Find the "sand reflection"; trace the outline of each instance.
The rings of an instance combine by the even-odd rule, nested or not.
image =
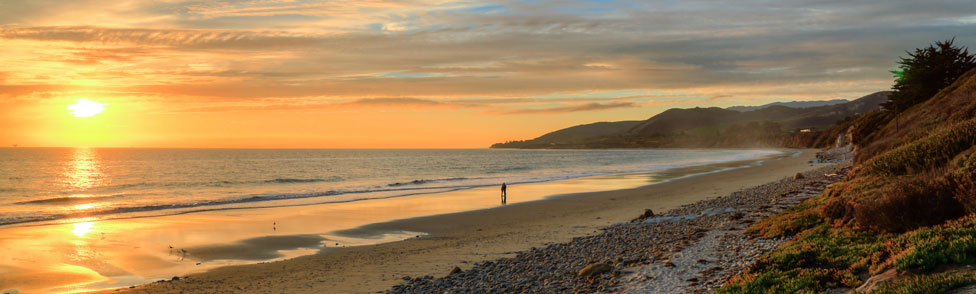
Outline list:
[[[76,236],[81,237],[90,232],[94,229],[94,223],[92,222],[81,222],[79,223],[75,223],[73,227],[75,228],[71,231],[71,232],[75,234]]]

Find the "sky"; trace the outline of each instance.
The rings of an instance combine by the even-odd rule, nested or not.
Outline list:
[[[757,105],[776,101],[852,99],[890,88],[897,60],[908,50],[956,36],[957,44],[976,45],[976,6],[970,1],[820,1],[798,0],[756,1],[540,1],[354,0],[332,1],[278,0],[169,0],[147,1],[111,0],[2,0],[0,12],[0,146],[255,148],[483,148],[495,142],[529,139],[560,128],[600,121],[643,120],[669,108]],[[67,107],[82,98],[102,103],[104,112],[88,117],[75,117]]]

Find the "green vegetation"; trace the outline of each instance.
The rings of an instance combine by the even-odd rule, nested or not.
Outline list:
[[[967,265],[976,262],[976,217],[971,216],[939,226],[914,231],[901,235],[884,244],[886,251],[890,253],[898,253],[897,257],[890,260],[897,270],[919,269],[924,270],[931,270],[940,265],[949,264]]]
[[[976,215],[972,215],[942,225],[916,230],[902,235],[854,230],[847,227],[836,227],[825,222],[797,234],[794,239],[776,250],[762,257],[746,273],[734,280],[730,286],[721,289],[719,293],[791,293],[799,290],[820,291],[840,287],[855,288],[864,282],[860,277],[864,274],[878,274],[889,269],[921,271],[920,281],[926,281],[924,272],[945,265],[968,265],[976,262]],[[889,292],[894,293],[917,293],[913,292]]]
[[[958,73],[961,78],[933,96],[898,112],[874,111],[840,122],[836,127],[824,132],[835,134],[850,133],[860,152],[850,177],[831,186],[821,194],[793,208],[754,224],[747,232],[754,235],[768,237],[793,237],[787,244],[759,258],[757,262],[722,289],[719,293],[790,293],[799,291],[820,292],[835,288],[857,288],[871,276],[890,270],[897,270],[898,278],[876,289],[871,293],[940,293],[976,283],[976,272],[967,268],[976,262],[976,117],[976,68],[965,74]],[[924,79],[912,71],[897,83],[903,84]],[[919,65],[903,60],[903,69]],[[951,41],[936,43],[940,47],[951,46]],[[931,57],[917,52],[912,57]]]
[[[721,289],[719,293],[766,293],[770,294],[789,293],[796,293],[801,290],[820,289],[816,283],[819,281],[829,278],[829,273],[822,271],[793,269],[781,272],[764,272],[754,276],[747,283],[741,284],[737,284]]]

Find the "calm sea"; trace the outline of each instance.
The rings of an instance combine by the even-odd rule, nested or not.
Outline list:
[[[0,225],[49,221],[67,221],[177,214],[198,211],[252,207],[270,207],[341,202],[442,192],[492,185],[548,181],[594,175],[659,170],[686,166],[748,159],[776,153],[768,150],[502,150],[480,149],[453,150],[447,149],[428,150],[224,149],[83,149],[61,148],[1,148],[0,153]]]

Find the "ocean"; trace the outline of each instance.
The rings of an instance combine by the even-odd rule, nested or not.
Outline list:
[[[750,159],[777,153],[770,150],[698,150],[694,149],[570,150],[429,149],[425,150],[323,149],[167,149],[79,148],[1,148],[0,153],[0,225],[32,223],[85,221],[180,214],[200,211],[321,204],[444,192],[496,185],[540,182],[607,174],[664,170],[688,166]]]

